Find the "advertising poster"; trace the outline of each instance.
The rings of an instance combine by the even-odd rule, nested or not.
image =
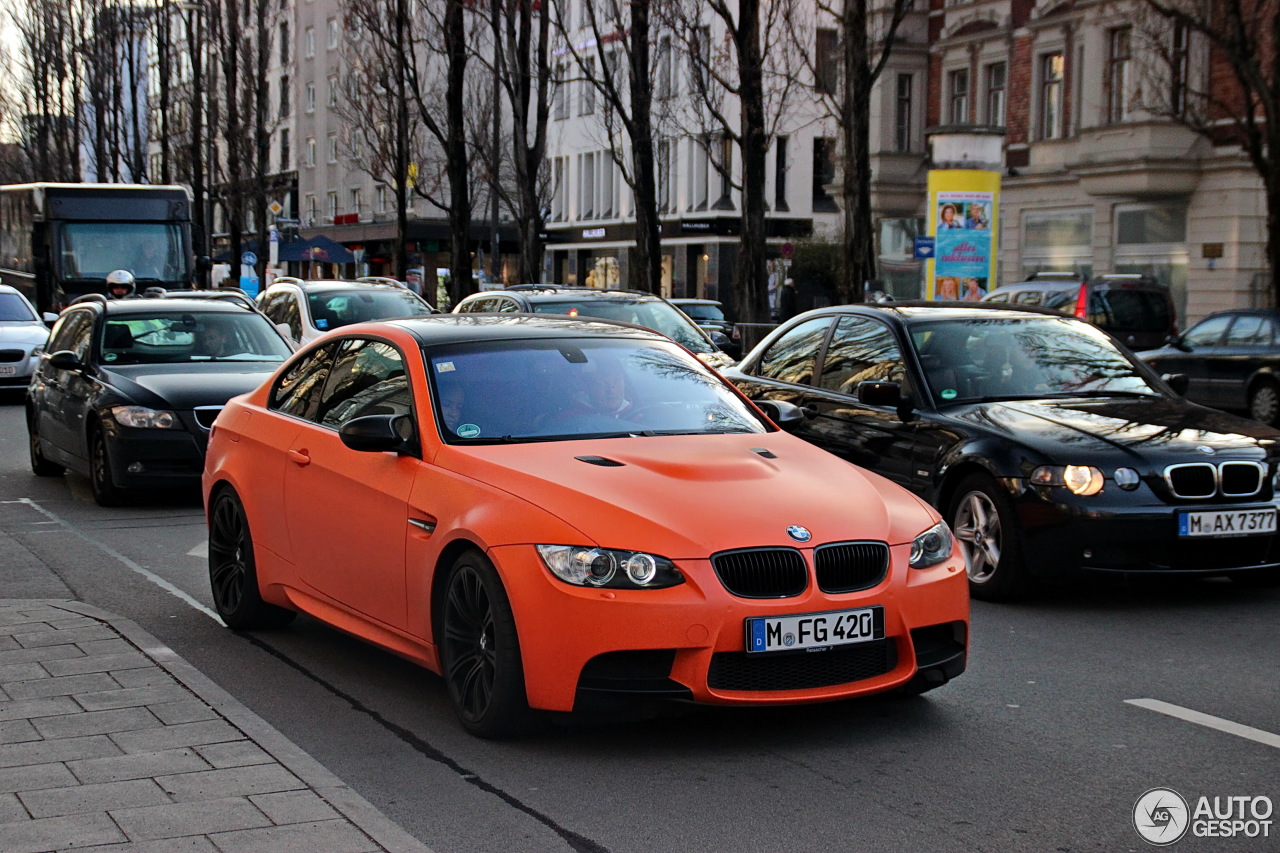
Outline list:
[[[997,219],[1000,179],[999,172],[976,170],[936,170],[929,173],[928,182],[929,208],[929,234],[935,237],[934,257],[927,264],[926,299],[978,301],[996,284]]]

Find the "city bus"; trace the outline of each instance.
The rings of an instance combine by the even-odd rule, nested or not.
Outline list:
[[[32,183],[0,186],[0,279],[23,292],[41,312],[58,312],[77,296],[89,293],[105,293],[105,276],[121,268],[134,274],[139,294],[148,287],[190,288],[194,280],[190,194],[185,187],[152,185]]]

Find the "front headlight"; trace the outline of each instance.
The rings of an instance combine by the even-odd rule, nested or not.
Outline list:
[[[912,543],[909,561],[910,568],[924,569],[938,564],[949,558],[953,552],[954,539],[951,531],[945,521],[939,521],[936,525],[917,536]]]
[[[1075,494],[1083,496],[1092,496],[1101,492],[1105,483],[1105,478],[1101,470],[1092,466],[1068,465],[1066,466],[1042,466],[1032,471],[1031,482],[1036,485],[1047,486],[1064,486]]]
[[[597,548],[588,546],[536,545],[537,550],[543,562],[556,577],[565,582],[576,586],[634,589],[648,589],[674,586],[684,582],[683,576],[669,559],[642,552]]]
[[[110,409],[114,419],[123,426],[134,428],[174,429],[181,428],[181,423],[174,412],[157,410],[139,406],[117,406]]]

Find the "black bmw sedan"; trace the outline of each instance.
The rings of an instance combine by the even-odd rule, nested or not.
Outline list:
[[[257,388],[293,351],[267,318],[254,309],[227,301],[148,299],[109,301],[99,297],[72,305],[59,316],[33,376],[26,403],[31,466],[37,476],[59,476],[66,468],[89,476],[96,501],[103,506],[119,505],[134,491],[199,485],[210,426],[229,398]]]
[[[1248,582],[1280,581],[1280,542],[1276,536],[1280,430],[1190,403],[1175,394],[1162,379],[1095,326],[1060,314],[990,305],[896,304],[835,306],[802,314],[777,329],[726,376],[751,398],[794,404],[804,413],[792,427],[798,435],[906,487],[942,511],[965,552],[972,594],[990,600],[1011,600],[1027,593],[1035,583],[1086,575],[1227,575]]]

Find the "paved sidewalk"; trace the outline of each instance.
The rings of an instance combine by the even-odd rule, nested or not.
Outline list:
[[[290,741],[134,623],[78,602],[54,600],[0,600],[0,852],[23,853],[66,850],[135,853],[170,851],[241,853],[430,853],[429,849],[399,828]]]

